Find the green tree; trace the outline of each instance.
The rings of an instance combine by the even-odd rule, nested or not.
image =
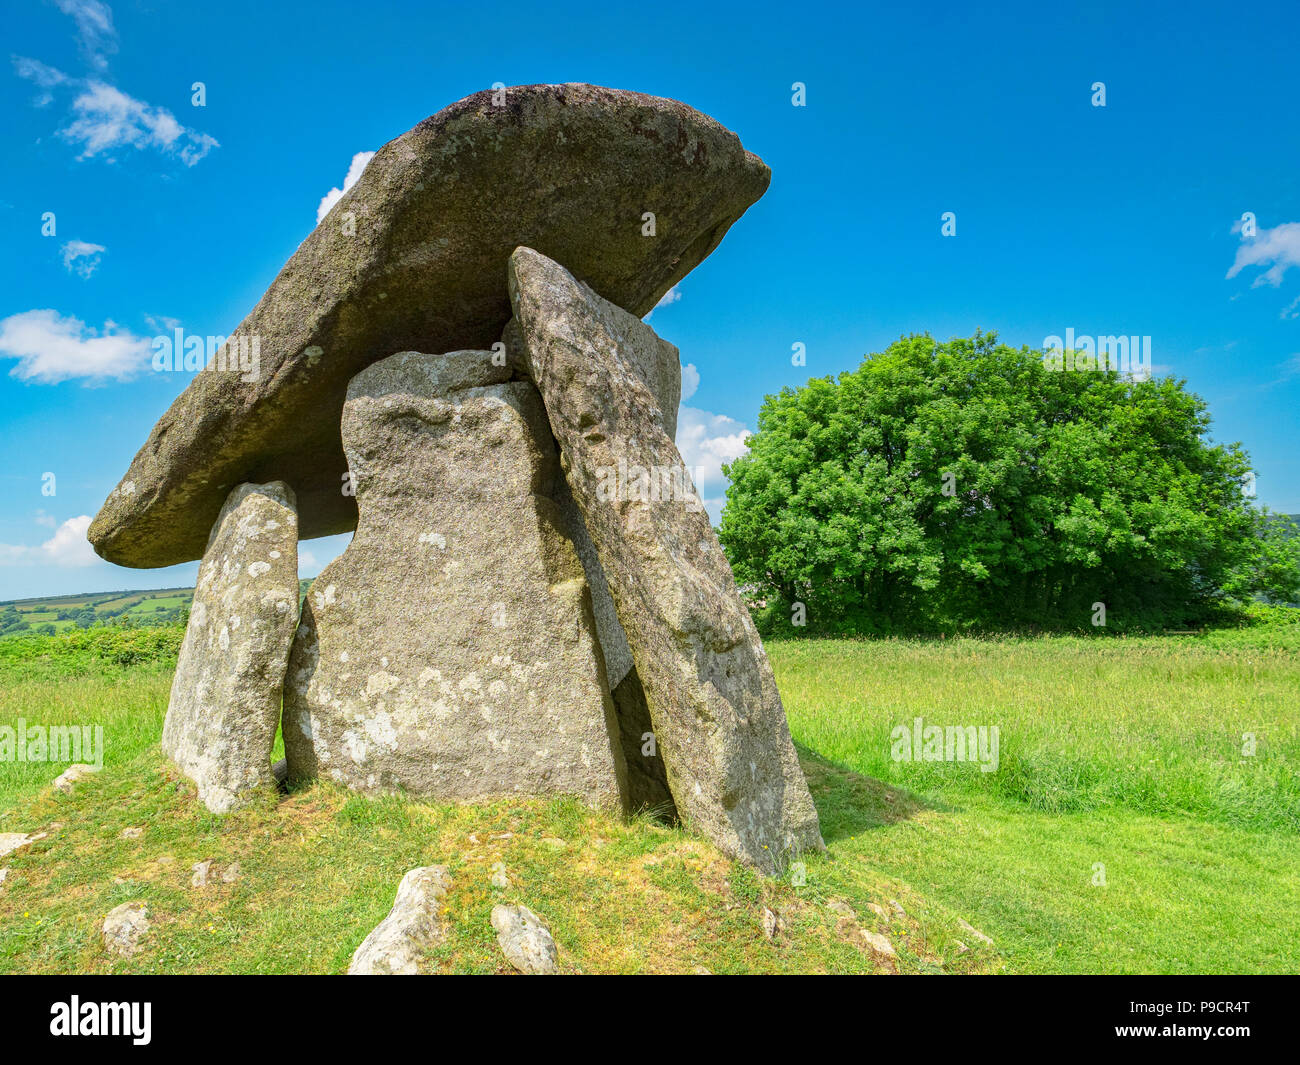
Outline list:
[[[1052,371],[1039,353],[998,344],[994,333],[939,344],[927,335],[905,337],[851,371],[766,397],[748,452],[726,468],[731,481],[719,533],[740,581],[768,602],[765,627],[790,629],[795,603],[803,603],[809,631],[882,632],[987,627],[1087,627],[1103,602],[1108,627],[1189,624],[1228,600],[1261,595],[1294,597],[1300,560],[1242,492],[1250,461],[1240,446],[1211,443],[1206,404],[1172,377],[1138,382],[1111,371]]]

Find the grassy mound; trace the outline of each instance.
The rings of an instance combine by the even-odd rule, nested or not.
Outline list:
[[[206,813],[192,789],[150,748],[131,761],[81,781],[70,796],[47,789],[4,819],[48,836],[2,861],[11,870],[0,890],[0,973],[342,973],[363,937],[386,915],[403,872],[417,865],[447,864],[453,880],[444,917],[450,933],[427,961],[432,971],[467,973],[507,972],[488,919],[497,902],[522,902],[547,920],[557,941],[563,971],[582,973],[764,973],[803,972],[872,973],[987,972],[1001,967],[996,952],[960,930],[956,914],[925,902],[903,885],[830,854],[806,857],[806,884],[767,880],[685,833],[640,818],[626,823],[567,800],[460,806],[364,798],[327,784],[313,785],[223,818]],[[99,937],[102,918],[114,905],[139,900],[148,903],[153,924],[138,955],[128,961],[107,955]],[[239,879],[191,888],[191,866],[212,859],[220,872],[239,862]],[[872,952],[857,927],[885,934],[898,951],[892,960]],[[769,940],[762,929],[763,907],[778,913],[785,927]],[[500,862],[512,885],[498,890],[489,882]],[[858,915],[850,920],[829,902],[848,904]],[[143,829],[137,838],[122,838],[127,828]]]

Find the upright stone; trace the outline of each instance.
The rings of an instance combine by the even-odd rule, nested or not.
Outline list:
[[[256,788],[273,785],[270,757],[279,718],[287,660],[298,618],[297,523],[294,492],[282,482],[239,485],[230,493],[211,532],[199,572],[186,633],[176,666],[161,748],[198,787],[200,800],[213,812],[224,813],[238,806]]]
[[[530,374],[541,392],[551,427],[563,454],[565,474],[597,552],[642,684],[672,794],[683,817],[724,851],[773,874],[791,854],[822,846],[816,812],[797,759],[771,669],[728,565],[674,445],[655,414],[655,399],[628,358],[629,338],[649,332],[649,326],[600,297],[549,258],[522,246],[510,258],[510,293]],[[644,490],[629,487],[609,498],[610,471],[634,466],[648,472]]]
[[[291,658],[283,724],[290,776],[324,775],[362,791],[404,790],[413,794],[469,801],[505,795],[577,794],[593,804],[615,808],[623,805],[623,766],[584,574],[552,496],[560,472],[540,397],[528,381],[506,381],[510,368],[494,364],[491,351],[464,351],[442,356],[405,352],[374,364],[352,380],[344,407],[342,435],[359,511],[358,531],[344,553],[324,569],[311,588]]]

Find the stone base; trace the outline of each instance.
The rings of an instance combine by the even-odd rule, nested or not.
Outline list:
[[[442,799],[472,801],[508,795],[576,794],[595,805],[621,809],[626,803],[625,769],[584,573],[551,495],[560,470],[538,393],[530,383],[501,381],[510,371],[491,362],[492,352],[460,352],[438,357],[404,352],[374,365],[352,380],[341,427],[360,514],[354,541],[313,583],[295,642],[286,686],[283,730],[290,777],[324,776],[367,792],[400,791]]]

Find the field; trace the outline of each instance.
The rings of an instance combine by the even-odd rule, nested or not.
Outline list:
[[[320,783],[223,819],[207,814],[162,760],[157,746],[180,629],[101,631],[0,641],[0,724],[99,722],[109,738],[104,770],[65,796],[48,787],[62,766],[0,763],[0,831],[49,832],[46,838],[3,860],[11,872],[0,890],[0,971],[338,972],[389,905],[404,870],[438,860],[452,867],[451,934],[435,960],[446,971],[498,971],[487,914],[499,895],[487,883],[494,863],[503,862],[513,883],[509,895],[550,919],[568,971],[860,972],[1294,972],[1300,969],[1300,630],[1294,611],[1260,612],[1253,627],[1182,637],[771,642],[768,649],[822,821],[827,853],[805,856],[807,883],[765,882],[685,833],[641,818],[626,824],[563,800],[460,807],[360,798]],[[997,770],[983,773],[977,761],[895,761],[891,731],[920,717],[926,725],[998,726]],[[108,960],[98,942],[98,922],[111,906],[139,897],[159,915],[150,948],[131,962]],[[238,882],[190,890],[189,866],[208,859],[242,865]],[[899,956],[885,963],[852,937],[853,921],[890,937]],[[787,927],[769,942],[759,929],[764,905],[780,913]],[[993,937],[986,946],[958,927],[961,918]],[[126,826],[145,829],[139,840],[121,838]]]
[[[193,596],[193,588],[177,588],[136,591],[116,591],[80,594],[40,599],[0,601],[0,640],[30,633],[51,634],[101,626],[131,627],[165,625],[184,621]],[[300,581],[300,595],[304,595],[311,580]]]
[[[42,599],[0,601],[0,639],[32,632],[55,633],[106,624],[151,625],[174,623],[181,620],[191,601],[193,590],[189,588],[88,593]]]

